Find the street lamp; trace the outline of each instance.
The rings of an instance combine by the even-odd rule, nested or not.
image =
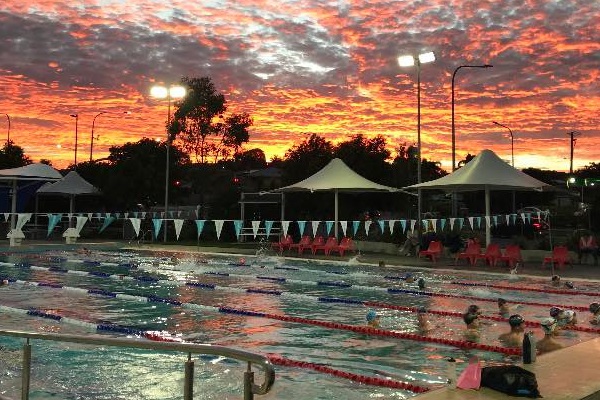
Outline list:
[[[8,122],[7,139],[7,145],[9,144],[10,140],[10,130],[11,124],[9,115],[6,113],[3,114],[6,116]]]
[[[509,133],[510,133],[511,143],[511,153],[512,165],[514,169],[514,138],[512,130],[509,127],[499,123],[495,121],[491,121],[495,124],[501,127],[508,129]]]
[[[451,99],[452,115],[452,122],[451,126],[452,134],[452,171],[456,171],[456,159],[455,161],[456,153],[455,116],[455,78],[458,71],[462,68],[482,68],[486,69],[494,66],[487,64],[482,65],[461,65],[456,68],[453,73],[452,78],[452,83],[451,87],[452,93]]]
[[[171,103],[171,99],[180,99],[186,96],[186,88],[182,86],[170,85],[169,87],[163,86],[153,86],[150,93],[153,98],[162,99],[166,98],[168,103],[167,126],[166,130],[167,138],[166,143],[167,149],[166,147],[165,188],[165,221],[168,216],[169,198],[169,179],[170,157],[170,150],[171,140],[169,130],[171,116],[170,111]],[[164,233],[164,242],[167,242],[167,231],[166,222],[165,222]]]
[[[106,113],[115,114],[109,111],[102,111],[95,115],[93,119],[91,134],[90,149],[90,157],[89,161],[92,162],[93,151],[94,135],[95,121],[97,117],[103,114],[108,114]],[[124,111],[123,114],[129,114],[132,112],[128,111]]]
[[[78,137],[78,114],[70,114],[70,118],[71,117],[75,118],[75,139],[74,158],[74,168],[76,171],[77,167],[77,157]]]
[[[421,99],[420,78],[421,64],[429,63],[435,61],[435,56],[433,52],[419,54],[416,58],[412,55],[406,55],[398,57],[398,63],[400,67],[409,67],[416,66],[417,70],[417,155],[418,159],[417,168],[417,183],[422,183],[421,172],[422,163],[421,154],[421,105],[420,107]],[[422,199],[421,190],[419,187],[418,191],[417,210],[418,214],[417,219],[419,240],[422,227],[421,217],[422,211]]]

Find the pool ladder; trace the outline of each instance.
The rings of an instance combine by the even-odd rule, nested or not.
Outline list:
[[[158,351],[173,351],[187,353],[184,370],[183,400],[193,400],[193,385],[194,363],[192,359],[192,354],[216,355],[247,362],[247,368],[243,376],[244,400],[253,400],[255,394],[262,395],[268,393],[275,381],[275,371],[268,358],[257,354],[222,346],[217,346],[206,344],[193,344],[106,337],[98,335],[79,335],[0,330],[0,336],[20,337],[26,339],[23,348],[22,377],[21,400],[28,400],[31,374],[31,355],[32,347],[29,340],[41,340],[65,342],[93,345],[147,349]],[[263,370],[264,378],[262,384],[258,385],[254,383],[254,373],[252,369],[253,364]],[[0,400],[13,400],[7,397],[0,395]]]

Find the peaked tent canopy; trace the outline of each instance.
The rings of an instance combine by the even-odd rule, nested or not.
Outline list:
[[[70,171],[65,177],[53,183],[42,186],[37,192],[38,194],[55,195],[64,195],[70,197],[70,213],[74,213],[74,197],[77,195],[97,195],[101,192],[94,186],[81,177],[76,171]]]
[[[485,190],[485,208],[486,216],[490,217],[490,190],[535,190],[540,191],[551,186],[528,175],[516,169],[501,159],[493,151],[485,149],[464,166],[450,174],[438,179],[406,187],[403,189],[436,189],[450,192],[457,191],[470,191]],[[486,223],[486,244],[490,243],[491,239],[490,226]]]
[[[338,192],[402,192],[412,194],[400,189],[378,184],[367,179],[358,174],[350,168],[339,158],[335,158],[329,162],[326,166],[311,176],[297,183],[277,189],[272,190],[271,192],[320,191],[333,191],[335,194],[334,206],[335,210],[335,218],[334,231],[335,237],[338,237]]]

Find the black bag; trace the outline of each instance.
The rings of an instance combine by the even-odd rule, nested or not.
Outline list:
[[[505,393],[509,395],[518,397],[541,398],[535,374],[520,367],[512,365],[507,365],[503,366],[492,366],[483,368],[481,376],[481,385]]]

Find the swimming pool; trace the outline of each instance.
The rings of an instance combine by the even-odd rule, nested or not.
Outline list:
[[[434,388],[444,385],[448,356],[465,362],[472,354],[489,361],[509,361],[514,359],[496,338],[508,329],[508,324],[497,317],[496,297],[506,297],[528,321],[535,322],[547,316],[550,305],[564,305],[582,311],[594,298],[594,286],[577,282],[577,290],[566,293],[545,286],[544,280],[500,274],[477,275],[477,282],[469,272],[443,272],[394,269],[351,263],[310,261],[269,256],[248,257],[241,264],[239,256],[176,254],[124,251],[98,251],[91,255],[68,252],[7,255],[0,259],[0,275],[12,282],[0,288],[0,304],[3,308],[2,328],[70,333],[95,332],[98,324],[171,334],[188,341],[224,345],[271,356],[277,367],[277,381],[269,394],[255,398],[276,399],[402,399],[416,396],[414,391],[394,387],[390,382],[405,382],[414,386],[407,389]],[[180,357],[166,353],[41,343],[35,347],[31,399],[180,399],[182,380]],[[212,357],[196,359],[195,394],[202,399],[241,399],[239,377],[246,364]],[[5,349],[0,366],[7,372],[0,381],[4,393],[15,397],[19,387],[20,342],[15,339],[0,338],[0,343]],[[480,305],[488,322],[481,330],[481,337],[475,345],[465,341],[464,324],[459,315],[472,303]],[[422,337],[416,322],[415,307],[426,307],[435,330]],[[567,331],[560,339],[566,346],[597,336],[594,330]],[[381,331],[365,328],[365,313],[372,308],[382,316]],[[25,314],[28,309],[69,318],[58,321]],[[424,291],[405,280],[408,272],[426,280]],[[580,326],[587,327],[585,312],[581,311]],[[536,336],[541,337],[541,330],[533,325]]]

